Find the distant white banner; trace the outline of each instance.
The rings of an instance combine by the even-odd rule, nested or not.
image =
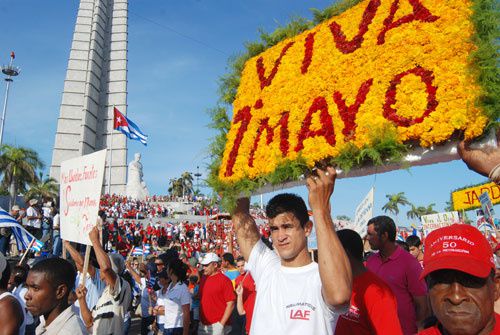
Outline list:
[[[457,211],[450,212],[444,212],[433,214],[427,215],[423,215],[421,218],[423,228],[424,236],[428,236],[428,234],[434,230],[451,225],[456,223],[460,223],[460,219]]]
[[[365,197],[357,207],[355,213],[354,225],[353,226],[354,230],[358,232],[362,238],[366,236],[367,230],[367,223],[373,216],[374,191],[373,186]]]

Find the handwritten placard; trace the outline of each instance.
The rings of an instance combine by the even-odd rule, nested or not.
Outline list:
[[[96,223],[102,187],[105,165],[106,150],[102,150],[91,154],[68,160],[62,162],[61,166],[60,185],[60,192],[61,206],[60,210],[61,220],[61,235],[62,239],[88,245],[92,245],[87,235]]]

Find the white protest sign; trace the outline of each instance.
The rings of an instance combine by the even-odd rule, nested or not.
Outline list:
[[[362,238],[367,235],[367,223],[373,216],[374,189],[373,186],[365,197],[357,207],[355,213],[355,217],[354,221],[353,230],[359,233]]]
[[[106,150],[103,150],[87,155],[68,160],[62,162],[61,166],[60,183],[60,194],[61,204],[60,208],[61,224],[61,238],[68,241],[91,245],[88,235],[91,229],[95,226],[98,213],[104,173],[105,166]]]
[[[480,200],[482,211],[483,209],[484,217],[488,222],[494,213],[493,205],[488,192],[483,192],[479,197],[479,202]]]
[[[453,211],[451,212],[445,212],[427,215],[423,215],[421,218],[423,228],[424,236],[428,236],[428,234],[434,230],[451,225],[456,223],[460,223],[460,219],[457,211]]]

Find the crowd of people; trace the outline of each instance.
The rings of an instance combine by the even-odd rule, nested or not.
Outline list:
[[[171,224],[164,226],[146,225],[114,217],[107,220],[109,202],[104,204],[97,224],[88,235],[93,247],[86,263],[83,246],[61,240],[64,255],[52,252],[13,264],[0,252],[0,334],[131,334],[132,318],[140,316],[140,334],[397,334],[450,335],[500,334],[499,307],[496,302],[500,294],[500,245],[493,246],[478,229],[468,224],[455,224],[432,231],[423,242],[416,236],[407,237],[408,252],[396,243],[396,226],[390,217],[378,216],[368,220],[365,240],[354,230],[342,229],[335,231],[330,210],[330,202],[336,179],[335,168],[317,169],[307,179],[308,201],[317,235],[317,263],[313,260],[306,244],[313,225],[305,201],[294,194],[278,194],[266,206],[267,225],[257,225],[258,218],[251,214],[249,198],[240,198],[231,218],[203,222]],[[484,152],[470,149],[462,144],[458,151],[471,169],[500,183],[500,151]],[[43,224],[44,210],[39,213],[28,209],[25,213],[29,229],[42,238],[49,234]],[[55,226],[58,220],[56,206],[49,210]],[[12,208],[12,217],[20,219],[19,208]],[[29,206],[36,208],[37,202],[31,201]],[[367,254],[366,245],[374,252]]]

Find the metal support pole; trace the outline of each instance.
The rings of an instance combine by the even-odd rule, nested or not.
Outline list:
[[[8,66],[5,66],[1,68],[3,74],[8,75],[5,79],[6,83],[6,88],[3,108],[2,115],[0,133],[0,145],[3,144],[3,138],[4,130],[6,115],[10,85],[13,81],[12,77],[18,76],[20,71],[18,67],[13,66],[13,63],[15,56],[14,52],[11,52],[10,62]]]
[[[2,114],[1,126],[0,131],[0,145],[3,144],[3,137],[4,129],[6,114],[8,99],[9,90],[10,86],[10,82],[12,82],[12,80],[10,77],[5,79],[7,83],[6,86],[6,88],[4,102]]]
[[[110,145],[109,152],[110,150],[109,156],[110,156],[109,160],[108,179],[108,188],[107,192],[110,196],[111,194],[111,179],[112,173],[111,175],[112,161],[112,154],[113,146],[113,142],[114,124],[111,131]],[[113,108],[114,110],[114,107]]]

